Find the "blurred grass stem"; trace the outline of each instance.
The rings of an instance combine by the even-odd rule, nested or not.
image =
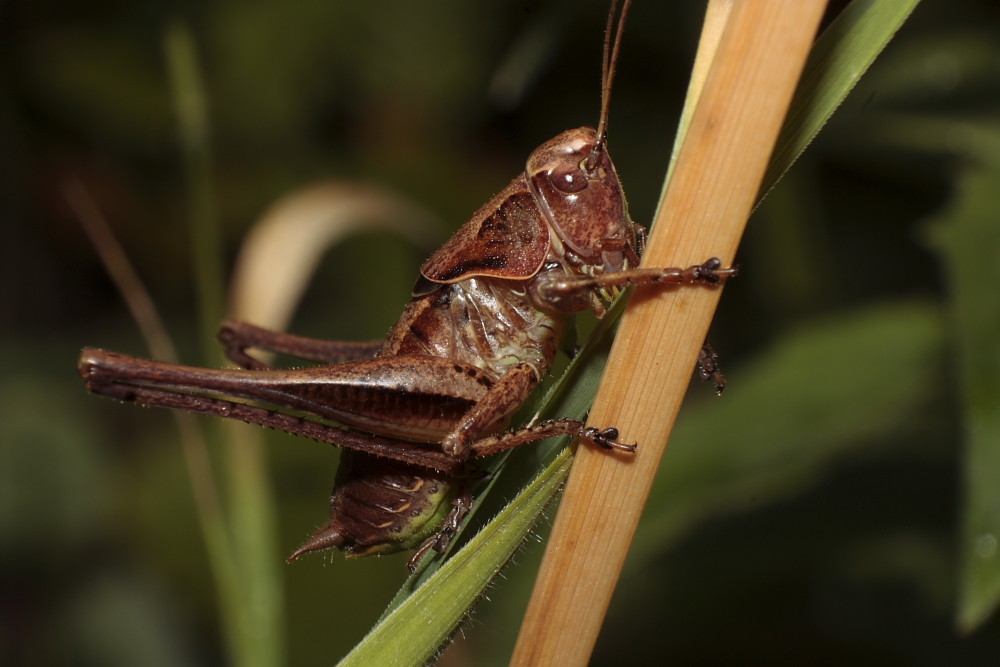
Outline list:
[[[205,536],[217,585],[230,654],[236,665],[268,667],[283,663],[283,594],[274,544],[273,500],[266,474],[264,445],[259,437],[243,438],[246,431],[241,425],[219,424],[215,432],[226,446],[221,450],[228,479],[229,504],[225,522],[213,522]],[[189,203],[189,220],[199,317],[199,336],[204,364],[214,366],[223,361],[214,335],[224,316],[224,277],[221,234],[215,202],[206,97],[193,37],[185,24],[173,21],[166,30],[164,44],[176,108]]]
[[[190,31],[182,23],[174,22],[167,27],[165,43],[181,148],[189,201],[189,229],[194,260],[194,274],[199,314],[199,325],[202,361],[206,363],[218,357],[215,332],[223,312],[223,287],[224,281],[221,257],[221,238],[212,183],[212,159],[209,142],[207,105],[195,47]]]

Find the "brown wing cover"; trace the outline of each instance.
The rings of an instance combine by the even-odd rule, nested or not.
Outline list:
[[[475,277],[491,277],[513,279],[529,278],[539,271],[549,249],[548,229],[542,219],[529,189],[526,178],[523,174],[516,178],[500,193],[492,198],[439,249],[428,260],[421,268],[421,274],[428,280],[439,283],[452,283]]]

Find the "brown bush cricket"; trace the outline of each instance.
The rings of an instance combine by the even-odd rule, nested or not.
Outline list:
[[[606,302],[627,285],[713,285],[736,273],[713,259],[689,268],[637,269],[644,230],[629,218],[624,195],[606,145],[607,114],[613,75],[629,0],[625,0],[611,47],[616,1],[612,3],[605,37],[601,113],[598,129],[584,127],[563,132],[530,153],[524,172],[481,208],[423,266],[403,314],[382,344],[321,341],[280,333],[237,322],[224,323],[220,336],[228,357],[243,369],[210,369],[162,363],[94,349],[84,349],[77,365],[89,391],[124,401],[221,416],[279,429],[344,448],[331,501],[330,520],[288,558],[292,561],[307,552],[336,546],[351,557],[415,549],[410,569],[431,549],[442,551],[451,540],[470,504],[461,483],[471,460],[556,435],[569,435],[608,449],[631,452],[636,445],[619,442],[617,428],[596,429],[574,419],[554,419],[504,433],[506,422],[548,372],[571,315],[589,308],[603,316]],[[271,369],[245,352],[250,348],[280,352],[323,364],[294,370]],[[721,382],[710,351],[701,357],[702,374]],[[235,399],[264,403],[267,408]]]

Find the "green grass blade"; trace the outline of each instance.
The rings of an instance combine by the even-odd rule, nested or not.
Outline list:
[[[178,133],[189,202],[189,231],[192,244],[193,266],[198,301],[200,336],[203,361],[215,360],[219,356],[215,333],[223,311],[223,296],[224,274],[222,266],[221,235],[214,196],[207,102],[196,50],[190,31],[182,23],[171,23],[166,30],[165,45],[178,124]]]
[[[237,665],[268,667],[283,663],[283,580],[279,575],[273,511],[274,503],[267,477],[263,443],[259,436],[243,439],[244,425],[217,423],[215,433],[230,446],[224,447],[225,466],[229,484],[229,513],[219,521],[215,513],[199,504],[199,511],[218,593],[230,653]],[[172,23],[163,37],[179,125],[179,133],[189,200],[189,217],[199,309],[199,325],[202,355],[206,362],[221,359],[214,333],[223,318],[223,262],[219,224],[215,203],[206,96],[193,38],[184,23]]]
[[[902,0],[891,2],[879,0],[854,0],[819,37],[808,59],[761,187],[761,194],[769,192],[815,137],[913,11],[920,0]]]
[[[1000,283],[1000,229],[995,214],[1000,206],[1000,128],[961,123],[952,125],[945,134],[954,138],[963,137],[968,156],[976,158],[960,173],[953,202],[936,222],[934,238],[944,261],[948,276],[958,367],[959,394],[961,398],[965,435],[964,461],[964,502],[959,554],[960,562],[957,621],[960,629],[968,633],[981,625],[1000,605],[1000,427],[1000,304],[996,297],[996,288]]]

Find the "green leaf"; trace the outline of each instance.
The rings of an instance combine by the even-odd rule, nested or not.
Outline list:
[[[944,334],[942,315],[927,303],[885,303],[816,323],[783,337],[748,366],[731,375],[738,389],[717,400],[700,402],[683,412],[674,430],[664,468],[654,487],[630,557],[630,566],[638,566],[696,522],[714,514],[744,507],[747,498],[754,498],[754,506],[791,495],[814,483],[836,458],[879,439],[910,421],[924,409],[939,380]],[[736,437],[719,437],[722,432]]]
[[[933,227],[933,232],[947,271],[951,294],[951,303],[966,442],[964,457],[964,511],[960,547],[961,570],[959,587],[958,626],[967,633],[982,624],[1000,603],[1000,448],[1000,305],[995,290],[1000,281],[1000,230],[995,213],[1000,207],[1000,127],[963,123],[953,125],[948,134],[953,139],[962,138],[968,156],[975,159],[961,173],[953,202]]]
[[[894,2],[871,0],[854,0],[819,37],[807,61],[761,187],[762,196],[769,192],[815,137],[913,11],[920,0],[901,0]]]

